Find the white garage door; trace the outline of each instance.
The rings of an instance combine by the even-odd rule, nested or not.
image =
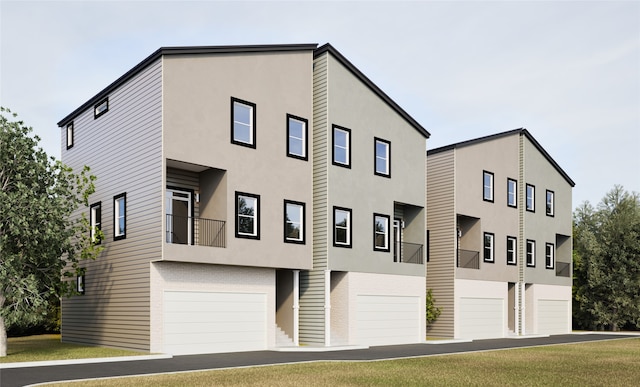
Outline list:
[[[209,292],[164,291],[164,351],[173,354],[188,354],[259,350],[266,349],[267,345],[266,319],[267,315],[266,294],[258,293],[231,293]]]
[[[460,298],[459,309],[459,337],[466,339],[475,339],[504,337],[504,326],[505,322],[504,309],[504,300],[497,298]]]
[[[538,300],[538,334],[564,334],[569,333],[569,301],[565,300]]]
[[[358,344],[365,345],[385,345],[409,343],[414,343],[422,341],[420,337],[420,316],[419,297],[401,296],[358,295],[356,311],[357,321],[357,332]]]

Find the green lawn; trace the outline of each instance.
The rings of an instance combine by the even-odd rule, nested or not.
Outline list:
[[[367,362],[328,362],[259,367],[129,378],[114,379],[91,382],[83,381],[81,386],[147,386],[151,387],[168,386],[403,386],[446,385],[498,386],[512,385],[537,386],[625,386],[636,385],[640,379],[640,338],[521,349],[387,361]]]
[[[125,356],[145,355],[146,353],[117,349],[91,346],[86,346],[61,342],[59,334],[41,335],[12,338],[8,338],[7,357],[0,357],[0,363],[22,362],[35,361],[76,359],[104,357]]]

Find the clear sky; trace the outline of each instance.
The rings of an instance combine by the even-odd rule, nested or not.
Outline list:
[[[41,145],[49,154],[60,158],[61,139],[57,122],[160,47],[202,45],[330,43],[430,132],[429,149],[520,127],[526,127],[576,183],[573,193],[574,207],[587,200],[595,204],[616,184],[622,184],[627,190],[640,192],[640,1],[561,2],[483,1],[278,2],[166,1],[0,1],[0,104],[13,110],[42,138]]]

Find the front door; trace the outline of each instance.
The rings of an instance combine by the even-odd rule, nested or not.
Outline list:
[[[186,244],[191,244],[192,239],[191,200],[191,192],[172,189],[167,189],[166,195],[167,243]]]

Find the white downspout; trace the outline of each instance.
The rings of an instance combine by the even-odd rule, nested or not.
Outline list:
[[[325,270],[324,286],[325,294],[325,300],[324,304],[325,314],[325,325],[324,323],[325,329],[325,346],[329,347],[331,344],[330,336],[331,328],[331,310],[330,293],[331,285],[330,276],[331,270]]]
[[[300,270],[293,270],[293,342],[295,346],[299,346],[299,278]]]

